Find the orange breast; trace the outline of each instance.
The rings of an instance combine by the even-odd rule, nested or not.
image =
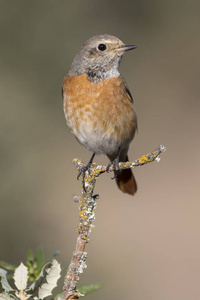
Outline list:
[[[133,138],[137,127],[137,121],[135,112],[130,97],[126,91],[123,79],[120,76],[116,78],[114,77],[103,80],[97,84],[87,80],[87,75],[71,76],[67,75],[64,79],[63,83],[64,101],[64,110],[67,123],[78,140],[88,148],[92,152],[108,154],[114,151],[118,151],[118,147],[127,147]]]

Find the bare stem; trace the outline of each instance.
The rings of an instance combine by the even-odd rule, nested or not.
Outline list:
[[[75,250],[66,274],[64,281],[63,291],[63,295],[56,300],[66,300],[77,299],[81,296],[77,289],[77,286],[79,279],[80,274],[86,266],[87,252],[85,252],[85,248],[86,244],[89,240],[90,232],[91,234],[92,223],[95,217],[94,212],[95,207],[96,209],[96,200],[98,197],[98,195],[93,195],[95,184],[97,179],[102,173],[107,172],[113,172],[113,166],[111,165],[108,170],[107,167],[102,165],[97,165],[93,163],[88,171],[86,171],[84,180],[85,182],[85,191],[82,187],[81,194],[81,198],[78,197],[79,207],[79,220],[78,235]],[[161,144],[157,149],[152,152],[145,155],[133,162],[124,162],[119,163],[119,170],[138,167],[156,160],[159,161],[159,155],[167,149],[163,146]],[[85,166],[83,162],[78,159],[74,159],[73,161],[76,167],[79,171]]]

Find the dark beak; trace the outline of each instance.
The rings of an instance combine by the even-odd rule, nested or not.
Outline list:
[[[137,48],[137,46],[135,45],[123,45],[117,49],[118,51],[123,52],[124,52]]]

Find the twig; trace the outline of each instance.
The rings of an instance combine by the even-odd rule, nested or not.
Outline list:
[[[81,296],[77,289],[77,286],[79,279],[80,274],[86,266],[87,252],[85,252],[85,248],[86,244],[89,240],[90,232],[91,234],[92,222],[95,219],[94,210],[96,207],[96,200],[98,197],[98,195],[93,195],[93,193],[96,181],[100,175],[105,172],[112,172],[113,170],[112,164],[107,171],[106,166],[98,165],[93,163],[90,168],[85,174],[85,191],[82,187],[81,197],[75,196],[77,202],[78,197],[79,207],[80,212],[79,215],[79,219],[78,236],[74,253],[70,264],[68,268],[67,273],[64,280],[63,295],[56,300],[68,300],[77,299]],[[160,145],[156,150],[152,152],[145,155],[133,162],[127,162],[119,163],[119,170],[138,167],[151,162],[155,161],[159,161],[159,155],[167,149],[164,146]],[[85,166],[82,161],[78,159],[74,159],[73,161],[78,170]]]

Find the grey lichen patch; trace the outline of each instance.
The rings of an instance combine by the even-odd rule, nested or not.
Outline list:
[[[72,196],[73,201],[76,202],[80,202],[80,196],[79,196],[75,194],[75,195]]]
[[[79,260],[76,271],[77,273],[78,278],[80,274],[84,272],[82,271],[86,268],[87,268],[86,262],[87,256],[87,252],[82,252],[81,251]]]

